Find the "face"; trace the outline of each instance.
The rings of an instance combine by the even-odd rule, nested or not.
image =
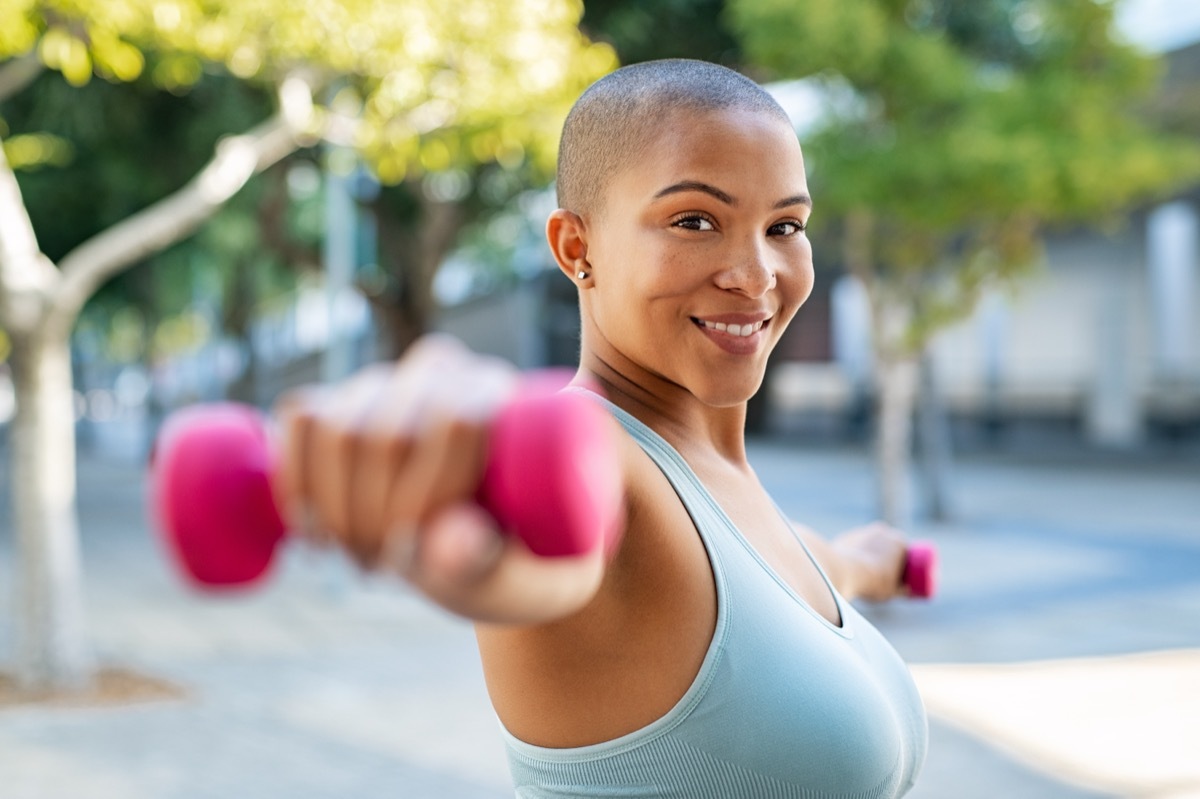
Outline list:
[[[804,230],[811,210],[801,150],[790,126],[764,113],[728,110],[702,113],[679,113],[665,120],[664,132],[637,161],[611,180],[598,213],[581,220],[580,255],[585,264],[571,263],[573,277],[580,267],[589,273],[580,283],[585,349],[641,386],[677,386],[708,405],[727,406],[746,401],[761,385],[767,358],[793,315],[808,296],[813,284],[812,252]]]

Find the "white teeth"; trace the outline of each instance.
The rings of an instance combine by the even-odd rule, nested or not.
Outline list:
[[[743,325],[710,322],[703,320],[699,320],[703,326],[738,337],[748,337],[762,328],[764,322],[750,323]]]

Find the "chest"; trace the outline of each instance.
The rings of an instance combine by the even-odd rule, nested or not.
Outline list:
[[[703,489],[672,462],[665,465],[680,496],[660,497],[655,507],[666,513],[678,509],[680,517],[663,518],[654,528],[665,532],[659,540],[664,547],[686,547],[703,539],[709,555],[698,554],[704,568],[685,571],[716,583],[716,618],[701,666],[675,688],[676,700],[660,719],[673,722],[686,715],[672,730],[670,751],[640,754],[631,761],[676,762],[684,754],[691,759],[680,770],[689,775],[723,774],[719,787],[702,781],[685,785],[684,796],[758,796],[766,783],[779,788],[778,796],[830,796],[897,797],[910,781],[923,754],[924,719],[914,687],[898,657],[850,605],[844,606],[845,617],[808,553],[754,476],[697,464],[692,470]],[[689,651],[700,639],[674,637],[669,652]],[[687,693],[703,698],[682,701]],[[664,626],[668,636],[678,625]]]
[[[697,475],[706,486],[714,499],[765,565],[797,594],[808,606],[835,626],[841,625],[838,608],[830,589],[792,527],[782,515],[755,476],[717,465],[697,470]]]

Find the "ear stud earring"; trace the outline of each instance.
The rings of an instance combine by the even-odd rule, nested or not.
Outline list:
[[[577,274],[577,278],[580,280],[584,280],[588,277],[588,273],[584,270],[580,270]]]

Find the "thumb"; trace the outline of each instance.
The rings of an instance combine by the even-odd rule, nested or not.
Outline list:
[[[498,562],[505,548],[505,539],[496,526],[494,519],[481,508],[471,503],[461,503],[445,509],[432,518],[420,535],[419,561],[416,565],[423,583],[452,587],[470,585],[489,573]]]

